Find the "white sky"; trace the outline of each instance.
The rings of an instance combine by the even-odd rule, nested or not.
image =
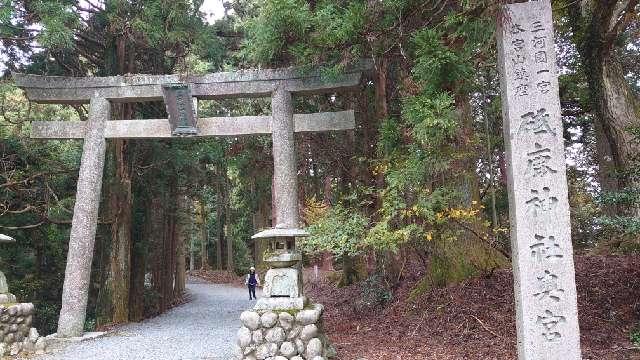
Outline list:
[[[200,10],[204,13],[206,18],[209,23],[213,23],[214,21],[223,17],[224,13],[223,0],[204,0]]]

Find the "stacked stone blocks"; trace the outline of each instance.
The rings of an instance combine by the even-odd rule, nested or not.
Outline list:
[[[46,338],[40,337],[36,329],[31,327],[35,313],[35,306],[31,303],[20,303],[16,304],[6,303],[0,305],[0,357],[7,355],[14,356],[21,352],[30,353],[43,353],[46,347]]]
[[[331,346],[322,329],[322,321],[323,305],[316,304],[302,310],[249,310],[242,313],[241,318],[242,326],[238,332],[236,355],[236,360],[325,360],[336,356],[335,349]]]

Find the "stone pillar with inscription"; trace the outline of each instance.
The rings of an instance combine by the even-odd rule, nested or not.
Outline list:
[[[548,0],[505,5],[498,29],[498,41],[505,143],[507,158],[507,169],[516,309],[519,359],[581,359],[574,263],[572,246],[562,122],[561,118],[551,5]]]

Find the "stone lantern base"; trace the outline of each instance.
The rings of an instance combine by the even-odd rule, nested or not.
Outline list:
[[[260,298],[256,303],[253,310],[300,310],[304,309],[308,302],[306,297],[302,296],[293,298],[288,297]]]
[[[237,346],[235,352],[235,359],[242,360],[283,359],[296,360],[324,360],[333,358],[337,355],[335,350],[324,333],[322,323],[323,306],[318,303],[300,310],[264,310],[254,309],[243,312],[240,317],[242,326],[238,332]]]
[[[6,355],[14,356],[20,353],[44,353],[47,346],[47,342],[45,338],[40,336],[35,328],[31,327],[35,313],[35,306],[31,303],[18,303],[16,304],[6,303],[0,305],[0,358]]]

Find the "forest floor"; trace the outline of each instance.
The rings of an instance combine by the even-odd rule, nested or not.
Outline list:
[[[405,278],[393,292],[393,298],[385,307],[372,309],[361,304],[362,290],[361,283],[338,289],[328,281],[308,282],[307,293],[312,299],[325,305],[324,328],[338,350],[340,360],[366,359],[371,360],[417,359],[421,360],[516,359],[516,336],[512,273],[507,269],[495,271],[491,276],[471,279],[459,284],[431,290],[409,301],[409,294],[421,277],[420,266],[411,266],[404,271]],[[630,330],[640,322],[640,256],[577,256],[575,260],[583,360],[625,360],[640,359],[640,348],[634,346],[629,339]]]
[[[188,275],[192,277],[201,279],[207,282],[217,284],[226,284],[238,287],[245,287],[244,280],[244,276],[239,276],[232,272],[224,270],[192,270],[188,272]]]

